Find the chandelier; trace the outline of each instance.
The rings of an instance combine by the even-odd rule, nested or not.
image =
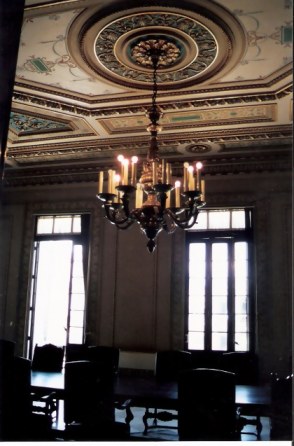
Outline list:
[[[140,64],[152,69],[153,77],[153,87],[152,104],[147,116],[151,119],[147,129],[150,133],[150,143],[146,159],[143,163],[141,175],[137,179],[137,169],[138,159],[135,155],[130,160],[121,155],[117,156],[120,164],[119,174],[112,170],[108,170],[108,188],[106,193],[103,189],[104,171],[99,171],[99,181],[97,198],[102,202],[106,218],[119,229],[127,229],[136,222],[148,239],[147,246],[149,252],[153,252],[156,246],[156,237],[163,230],[171,233],[178,227],[184,229],[191,228],[196,222],[199,211],[205,204],[204,197],[205,185],[201,175],[202,163],[197,161],[194,165],[187,162],[183,162],[183,172],[182,181],[176,180],[173,184],[172,177],[172,164],[159,156],[157,136],[161,128],[158,122],[162,115],[156,103],[157,93],[157,70],[170,64],[177,58],[179,49],[173,44],[154,35],[139,42],[133,49],[133,56]]]

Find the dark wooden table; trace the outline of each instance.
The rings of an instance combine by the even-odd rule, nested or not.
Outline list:
[[[139,376],[134,374],[126,375],[119,373],[114,382],[114,396],[118,401],[131,400],[131,406],[136,407],[142,407],[146,409],[143,419],[146,434],[148,427],[148,419],[154,418],[155,414],[149,409],[156,409],[156,414],[157,418],[167,421],[167,410],[177,410],[178,400],[178,391],[176,382],[166,382],[158,381],[153,375]],[[260,416],[268,416],[270,407],[270,389],[266,386],[236,385],[236,407],[240,410],[241,414],[255,416],[257,420],[251,424],[255,424],[260,435],[262,427],[260,420]],[[32,389],[38,388],[55,391],[59,399],[64,399],[64,373],[31,372],[31,385]],[[158,412],[157,409],[164,409],[163,413]],[[128,417],[130,422],[132,416],[129,412]]]

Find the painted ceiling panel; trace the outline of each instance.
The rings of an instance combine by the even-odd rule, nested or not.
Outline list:
[[[122,91],[121,89],[102,84],[82,70],[76,64],[69,54],[67,47],[67,32],[72,22],[82,10],[74,10],[37,17],[31,17],[25,18],[21,36],[20,50],[19,54],[16,74],[19,79],[31,81],[54,87],[60,88],[89,95],[106,94],[112,94]]]
[[[65,166],[82,179],[94,181],[100,168],[113,168],[114,158],[119,152],[129,155],[146,155],[149,142],[147,114],[151,104],[151,87],[152,71],[148,65],[148,46],[151,40],[162,40],[169,49],[157,74],[158,87],[157,102],[162,116],[160,123],[164,129],[158,136],[159,149],[173,162],[197,157],[206,163],[208,173],[216,174],[216,161],[220,173],[237,170],[239,161],[243,171],[248,156],[248,170],[259,164],[261,169],[290,168],[293,114],[292,107],[292,2],[288,0],[183,0],[149,1],[121,0],[43,0],[27,0],[20,43],[6,155],[6,176],[14,179],[8,184],[16,184],[18,176],[20,181],[34,182],[33,170],[40,166],[53,170],[60,160],[59,176]],[[69,176],[64,175],[64,181],[68,181]]]

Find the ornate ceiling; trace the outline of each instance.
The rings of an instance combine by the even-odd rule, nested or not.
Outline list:
[[[152,68],[146,50],[152,39],[164,41],[167,55],[158,72],[158,104],[163,114],[161,121],[163,129],[159,136],[159,148],[164,157],[175,163],[193,158],[204,160],[206,174],[234,172],[289,169],[292,140],[292,8],[290,0],[212,0],[163,1],[75,0],[47,1],[27,0],[25,10],[18,57],[7,146],[5,176],[7,185],[52,183],[58,181],[94,181],[98,171],[113,166],[115,156],[120,153],[130,156],[136,154],[142,157],[146,154],[149,140],[147,111],[151,103]]]

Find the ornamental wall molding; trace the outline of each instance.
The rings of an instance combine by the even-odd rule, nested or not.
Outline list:
[[[292,137],[292,125],[273,126],[232,129],[225,129],[209,130],[168,135],[158,138],[159,146],[167,146],[176,142],[179,144],[203,144],[247,141],[251,142],[276,138],[280,139]],[[110,152],[118,150],[126,150],[130,151],[135,150],[146,149],[146,137],[134,137],[131,139],[122,137],[111,142],[111,144],[107,143],[103,140],[98,140],[94,142],[80,142],[75,144],[66,142],[58,144],[54,143],[49,146],[45,144],[41,144],[32,146],[26,146],[10,147],[7,154],[8,159],[18,159],[47,157],[57,155],[61,156],[61,151],[66,155],[74,155],[79,154],[83,155],[101,152],[105,155],[105,152]]]
[[[10,189],[15,187],[44,186],[59,184],[90,183],[96,183],[99,170],[95,164],[90,166],[78,167],[51,168],[26,168],[26,170],[18,169],[9,169],[5,172],[4,183],[4,188]],[[284,156],[281,155],[267,154],[263,156],[247,156],[242,155],[238,160],[238,156],[216,158],[212,160],[205,160],[205,170],[204,174],[206,177],[213,176],[245,174],[268,172],[291,172],[292,168],[290,155],[284,152]],[[174,176],[180,175],[181,171],[180,163],[174,170]],[[107,170],[112,165],[104,165],[102,170]]]
[[[78,138],[93,137],[93,136],[97,137],[97,134],[93,132],[68,134],[68,133],[62,135],[58,134],[57,135],[57,130],[56,132],[52,132],[50,135],[47,133],[45,134],[49,136],[35,137],[35,134],[30,140],[27,136],[27,134],[22,135],[18,135],[18,139],[19,138],[25,137],[25,143],[34,143],[42,141],[54,140],[63,139],[73,139]],[[9,146],[17,145],[18,149],[20,147],[20,143],[19,140],[13,140],[9,138]],[[64,133],[67,131],[64,131],[60,130],[59,133]]]
[[[90,137],[97,137],[97,134],[93,132],[75,133],[68,134],[68,131],[56,130],[38,137],[35,136],[36,134],[31,133],[32,137],[30,138],[25,134],[18,135],[19,139],[15,140],[9,138],[9,147],[16,146],[19,148],[26,147],[20,145],[23,137],[27,146],[28,143],[33,143],[35,148],[37,143],[44,141],[54,141],[58,140],[82,138],[84,139],[84,144],[87,144],[86,139]],[[245,123],[256,124],[258,123],[271,122],[275,119],[273,117],[277,111],[273,109],[268,116],[261,117],[253,119],[252,118],[236,119],[233,122],[225,119],[224,120],[220,119],[217,121],[217,125],[229,126],[232,125],[241,125]],[[208,122],[203,121],[197,122],[197,121],[189,124],[185,122],[184,124],[180,123],[172,124],[165,126],[171,129],[183,130],[194,129],[201,127],[212,127],[216,125],[214,121]],[[166,143],[167,139],[160,141],[160,136],[158,139],[160,145],[170,144],[172,142],[170,141]],[[134,127],[127,130],[128,133],[137,132],[141,130]],[[117,136],[121,133],[117,131],[118,132],[110,132]],[[76,144],[76,141],[71,144]]]
[[[195,90],[183,91],[178,91],[182,97],[194,95],[199,96],[188,101],[184,99],[179,100],[175,103],[170,104],[170,97],[171,93],[165,93],[161,92],[158,101],[158,106],[164,111],[173,110],[179,110],[203,107],[213,107],[217,105],[247,104],[253,102],[262,102],[275,101],[292,93],[293,89],[291,83],[271,93],[267,92],[263,93],[241,93],[239,84],[235,87],[227,87],[224,85],[218,88],[212,88],[199,91]],[[68,104],[61,99],[57,100],[50,99],[35,95],[31,93],[18,92],[16,88],[13,94],[13,101],[20,103],[30,104],[64,112],[71,113],[75,115],[101,117],[121,115],[132,113],[145,113],[150,105],[117,105],[118,101],[117,96],[111,98],[105,97],[88,101],[80,97],[78,101],[87,103],[92,106],[93,105],[103,104],[104,108],[92,109],[80,105]],[[150,95],[140,95],[132,96],[132,101],[150,101]],[[215,98],[204,98],[200,96],[209,93],[217,93],[219,92],[223,93],[221,97]],[[59,96],[76,101],[76,96],[69,96],[60,92]],[[105,108],[105,103],[109,104],[113,102],[114,106]],[[226,91],[230,92],[230,97],[222,96]],[[232,90],[236,90],[240,93],[232,96]],[[48,92],[41,88],[38,90],[48,94]],[[168,98],[168,103],[163,102],[165,98]],[[251,83],[250,90],[255,87]],[[16,81],[15,87],[20,86]],[[120,97],[119,102],[123,101]],[[268,86],[263,87],[268,89]],[[256,86],[255,88],[261,88]]]

